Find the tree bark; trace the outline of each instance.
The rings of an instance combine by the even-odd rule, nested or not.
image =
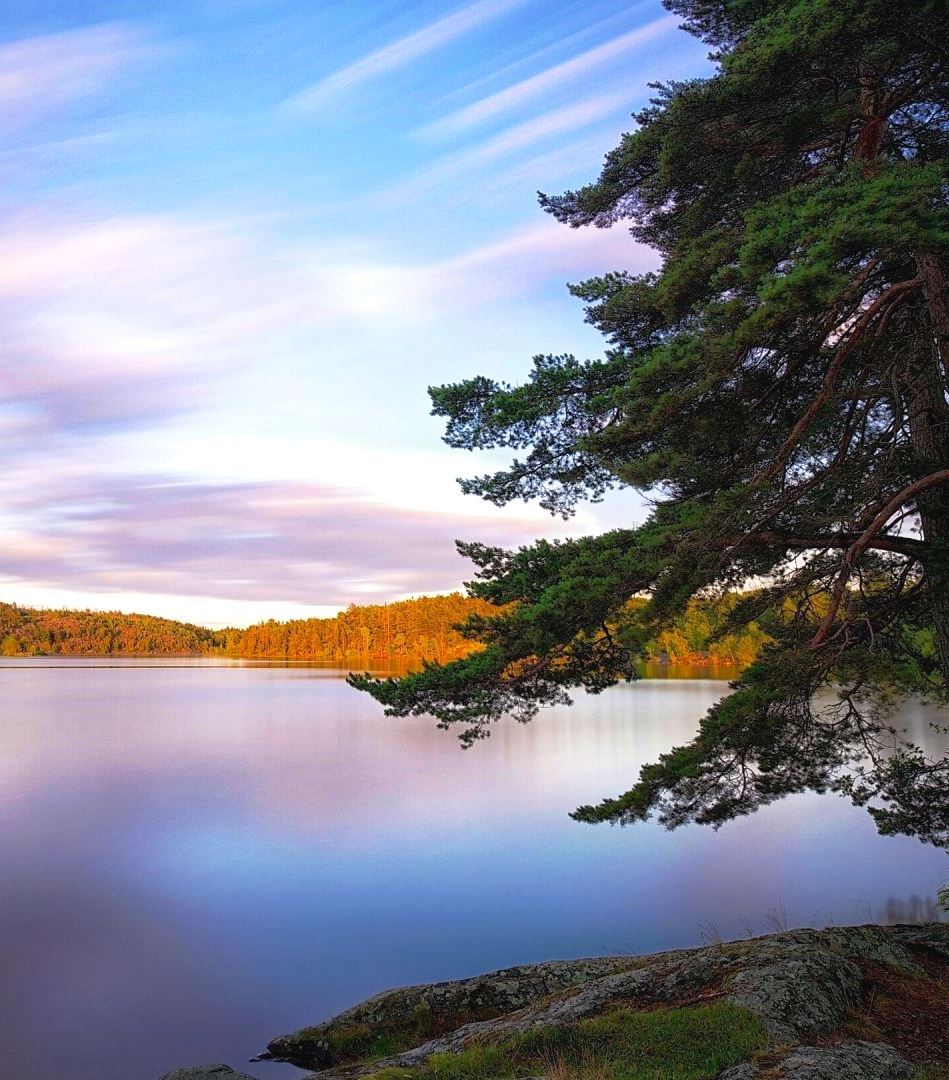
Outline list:
[[[946,398],[949,385],[949,281],[942,260],[936,254],[922,253],[916,258],[932,337],[930,353],[921,357],[919,368],[913,371],[913,399],[910,411],[910,431],[913,447],[921,475],[949,466],[949,403]],[[935,548],[935,554],[924,561],[923,568],[927,578],[936,647],[945,685],[949,686],[949,485],[943,485],[919,494],[917,505],[924,539]]]
[[[909,399],[910,433],[919,477],[949,467],[949,289],[949,274],[943,260],[937,253],[922,252],[915,257],[933,344],[908,371],[911,388]],[[949,687],[949,485],[944,484],[919,494],[916,501],[923,537],[936,553],[922,560],[928,589],[935,644],[945,687]],[[878,86],[868,67],[862,64],[859,78],[861,123],[854,151],[854,159],[863,161],[866,175],[874,176],[886,131],[887,119],[881,112]]]

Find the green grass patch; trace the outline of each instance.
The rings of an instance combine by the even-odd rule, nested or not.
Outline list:
[[[496,1080],[534,1076],[541,1073],[556,1080],[705,1080],[769,1044],[761,1021],[747,1010],[723,1001],[709,1005],[676,1008],[646,1012],[622,1009],[568,1026],[530,1032],[498,1044],[472,1046],[459,1053],[432,1055],[421,1070],[385,1069],[373,1075],[374,1080]]]
[[[494,1016],[494,1012],[480,1013],[470,1010],[459,1010],[436,1016],[428,1003],[422,1002],[415,1007],[409,1020],[398,1028],[364,1024],[348,1024],[335,1030],[321,1026],[301,1032],[303,1042],[314,1040],[322,1042],[331,1053],[334,1064],[366,1064],[421,1044],[473,1021]]]
[[[412,1045],[413,1034],[374,1030],[367,1025],[362,1024],[351,1026],[338,1032],[331,1032],[322,1036],[337,1060],[346,1062],[355,1061],[372,1060],[391,1055],[407,1048]]]

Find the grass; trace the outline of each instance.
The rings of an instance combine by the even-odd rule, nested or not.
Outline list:
[[[412,1045],[416,1032],[395,1033],[383,1030],[375,1030],[364,1024],[359,1024],[347,1028],[339,1032],[332,1032],[324,1036],[326,1042],[340,1061],[348,1062],[355,1061],[373,1060],[396,1053]]]
[[[426,1003],[420,1003],[414,1010],[410,1021],[398,1027],[388,1027],[383,1025],[349,1024],[336,1030],[319,1027],[304,1030],[300,1033],[303,1044],[309,1039],[320,1039],[332,1052],[334,1064],[367,1064],[418,1045],[455,1029],[474,1020],[489,1018],[468,1010],[455,1011],[436,1017]]]
[[[725,1001],[712,1004],[646,1012],[622,1009],[571,1025],[530,1032],[499,1044],[472,1046],[457,1054],[432,1055],[422,1070],[386,1069],[373,1074],[373,1080],[497,1080],[535,1076],[541,1073],[552,1080],[689,1080],[705,1080],[767,1045],[768,1039],[760,1020],[748,1011]]]

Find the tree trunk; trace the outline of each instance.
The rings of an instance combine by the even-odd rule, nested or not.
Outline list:
[[[932,334],[932,348],[929,356],[921,357],[920,368],[914,371],[914,389],[911,410],[910,431],[914,450],[922,475],[949,466],[949,404],[946,397],[949,384],[949,279],[939,257],[927,252],[916,257]],[[925,541],[938,546],[937,554],[924,562],[924,571],[927,578],[936,647],[945,684],[949,687],[949,487],[942,485],[919,495],[917,505]]]

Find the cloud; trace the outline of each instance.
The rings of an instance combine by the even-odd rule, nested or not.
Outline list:
[[[578,173],[578,162],[595,163],[604,157],[604,148],[617,144],[616,126],[608,121],[604,125],[584,130],[577,139],[560,140],[530,156],[518,160],[486,177],[479,185],[479,194],[482,199],[498,199],[511,192],[534,191],[541,189],[546,191],[559,190],[575,184]],[[588,180],[593,169],[588,167],[581,175],[584,182]]]
[[[8,218],[0,232],[0,407],[17,410],[20,435],[31,425],[35,441],[97,425],[135,426],[147,418],[180,411],[202,397],[201,371],[207,378],[241,342],[251,320],[263,323],[268,301],[277,302],[273,293],[262,299],[235,268],[252,264],[239,236],[224,227],[161,216],[71,220],[39,211]]]
[[[528,101],[547,94],[557,86],[571,83],[580,76],[592,71],[599,72],[604,65],[678,27],[678,19],[673,16],[665,16],[586,51],[572,58],[469,105],[443,118],[418,129],[417,134],[440,137],[456,135],[469,128],[516,109]]]
[[[182,482],[174,479],[129,475],[70,477],[47,476],[36,485],[16,484],[4,487],[5,518],[0,526],[0,573],[7,596],[16,582],[103,594],[136,592],[341,606],[353,601],[380,602],[411,594],[456,588],[471,569],[454,550],[454,538],[475,538],[507,546],[527,542],[536,532],[536,521],[501,516],[469,517],[392,507],[351,490],[329,485],[271,482],[244,483]]]
[[[427,263],[354,262],[337,266],[331,280],[320,283],[325,296],[334,300],[336,308],[360,318],[412,319],[424,321],[523,296],[552,283],[561,284],[573,278],[617,268],[639,271],[654,267],[657,256],[645,246],[631,241],[627,230],[571,230],[545,216],[538,223],[511,230],[500,238],[452,256]]]
[[[463,35],[523,4],[526,0],[479,0],[377,50],[325,77],[288,99],[284,104],[291,111],[304,114],[314,112],[342,93],[401,68]]]
[[[620,268],[640,273],[656,264],[656,254],[646,246],[632,241],[626,230],[571,230],[548,218],[535,225],[513,231],[503,238],[444,261],[433,272],[433,277],[448,296],[458,295],[460,289],[469,301],[487,302],[492,299],[531,290],[544,282]]]
[[[121,72],[150,51],[150,46],[140,30],[128,24],[114,22],[93,25],[76,30],[21,39],[0,44],[0,124],[4,127],[25,126],[51,111],[97,94]]]
[[[438,447],[434,424],[431,450],[381,449],[376,427],[398,395],[392,371],[370,366],[379,353],[410,357],[413,346],[443,335],[444,320],[508,303],[548,284],[652,257],[623,231],[569,230],[546,218],[461,252],[427,262],[401,263],[314,241],[276,242],[241,220],[200,221],[182,215],[73,220],[28,212],[0,227],[0,448],[7,466],[0,478],[0,598],[46,606],[125,607],[222,624],[426,592],[456,588],[471,572],[452,544],[458,536],[511,546],[562,526],[533,508],[490,510],[456,492],[453,477],[473,470]],[[312,481],[326,477],[360,485],[357,491]],[[418,386],[419,417],[424,418],[424,391]]]
[[[569,230],[546,218],[461,253],[424,262],[398,262],[348,242],[276,238],[239,219],[198,221],[194,216],[161,215],[72,220],[42,212],[24,212],[0,226],[0,442],[8,455],[92,428],[137,429],[200,407],[219,397],[228,380],[266,364],[275,374],[283,364],[292,379],[302,356],[318,357],[345,340],[353,350],[376,348],[379,326],[423,325],[442,317],[526,294],[549,283],[622,265],[639,267],[647,255],[623,231]]]
[[[383,202],[409,201],[420,198],[426,193],[445,186],[460,177],[469,182],[470,174],[518,151],[553,138],[585,127],[611,114],[628,113],[630,98],[627,90],[603,94],[551,110],[502,131],[477,146],[445,157],[407,179],[390,186],[377,197]]]

